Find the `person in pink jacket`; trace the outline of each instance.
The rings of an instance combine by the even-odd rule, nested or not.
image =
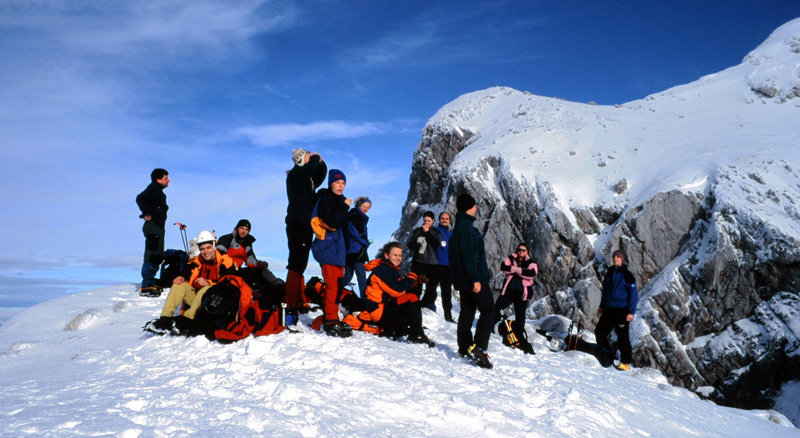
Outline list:
[[[501,321],[501,312],[513,303],[516,316],[513,325],[513,331],[520,343],[519,349],[529,353],[533,353],[533,349],[527,341],[524,331],[526,316],[526,311],[530,300],[533,296],[534,279],[538,272],[538,266],[530,256],[528,245],[521,242],[517,247],[515,253],[510,255],[502,261],[500,268],[505,275],[501,292],[495,303],[494,325]]]

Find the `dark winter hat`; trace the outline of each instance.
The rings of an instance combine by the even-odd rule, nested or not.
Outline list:
[[[619,256],[622,258],[623,262],[627,260],[627,257],[625,253],[621,250],[617,250],[612,253],[612,259],[617,256]]]
[[[345,175],[341,170],[335,169],[331,169],[329,170],[328,179],[328,183],[329,187],[335,182],[339,180],[343,180],[346,184],[346,179]]]
[[[234,228],[238,228],[244,226],[250,229],[252,228],[251,225],[250,221],[246,219],[242,219],[238,221],[236,227]]]
[[[465,212],[477,204],[476,203],[474,198],[468,194],[462,194],[457,197],[456,204],[457,210],[460,212]]]
[[[299,166],[303,166],[305,163],[305,158],[308,152],[302,148],[298,148],[293,150],[292,155],[292,160]]]

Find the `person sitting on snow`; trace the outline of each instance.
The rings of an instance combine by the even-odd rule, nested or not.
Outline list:
[[[173,328],[175,324],[173,316],[178,307],[184,304],[190,306],[182,314],[183,318],[193,319],[200,306],[203,294],[224,275],[235,270],[235,263],[231,257],[219,253],[215,247],[216,239],[212,232],[204,230],[198,234],[197,241],[201,255],[189,261],[192,268],[190,278],[188,282],[182,275],[175,278],[162,310],[160,318],[150,322],[145,326],[145,330],[161,333],[165,333]]]
[[[425,335],[422,325],[421,305],[418,294],[411,292],[421,284],[427,282],[427,278],[420,276],[412,272],[407,276],[403,276],[400,272],[402,260],[402,246],[396,242],[390,242],[382,249],[380,258],[373,261],[366,266],[372,270],[365,292],[364,306],[372,321],[382,327],[385,335],[395,338],[405,335],[408,342],[426,344],[432,347],[436,344]]]
[[[275,277],[269,269],[267,261],[260,261],[256,258],[252,246],[256,239],[250,234],[251,224],[248,219],[240,219],[232,233],[221,236],[216,243],[216,248],[221,254],[226,255],[232,259],[237,269],[236,275],[241,277],[255,290],[268,289],[271,295],[275,295],[275,299],[279,302],[283,297],[285,286],[284,281]]]

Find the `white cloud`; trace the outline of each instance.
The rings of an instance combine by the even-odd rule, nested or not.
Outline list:
[[[395,128],[392,123],[367,122],[321,121],[305,124],[292,123],[276,124],[241,128],[236,132],[249,138],[252,143],[261,146],[279,146],[299,142],[307,142],[323,140],[357,138],[385,133]]]

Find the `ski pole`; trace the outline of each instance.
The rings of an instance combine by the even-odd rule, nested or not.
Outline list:
[[[186,253],[188,254],[189,252],[188,240],[186,232],[187,225],[177,222],[173,224],[178,226],[184,248]]]

